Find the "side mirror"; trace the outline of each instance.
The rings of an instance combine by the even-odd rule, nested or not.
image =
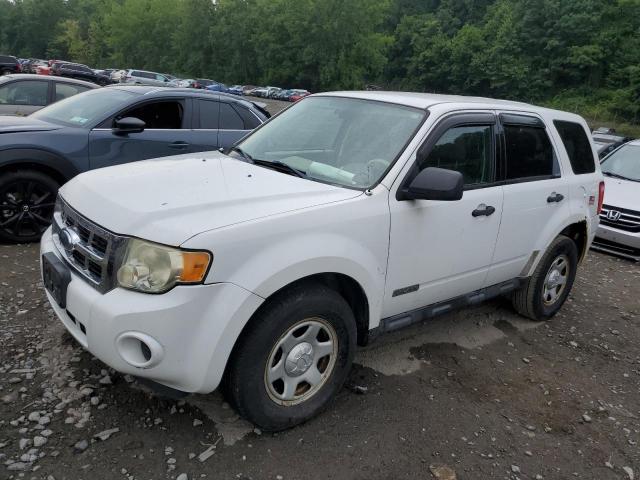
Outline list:
[[[146,125],[144,121],[134,117],[124,117],[115,121],[115,127],[111,130],[115,134],[120,134],[139,133],[144,131]]]
[[[428,167],[420,172],[411,182],[409,186],[398,192],[397,200],[428,200],[451,201],[461,200],[463,193],[463,175],[457,171],[433,167]]]

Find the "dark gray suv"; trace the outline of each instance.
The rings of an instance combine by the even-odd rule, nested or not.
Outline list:
[[[0,116],[0,241],[21,242],[36,241],[49,224],[58,187],[77,174],[92,169],[151,158],[230,147],[250,131],[265,122],[269,115],[262,106],[227,95],[214,92],[139,86],[112,86],[85,92],[49,106],[27,117]]]

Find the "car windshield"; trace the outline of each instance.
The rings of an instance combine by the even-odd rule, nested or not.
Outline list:
[[[50,122],[68,126],[81,127],[91,127],[103,120],[107,114],[129,100],[138,94],[129,91],[106,88],[95,89],[73,96],[44,108],[32,114],[31,117]]]
[[[374,101],[336,97],[321,97],[308,97],[291,107],[256,131],[238,145],[242,153],[252,160],[286,164],[308,179],[352,188],[367,189],[378,183],[415,133],[426,116],[426,110]]]
[[[640,182],[640,145],[625,145],[612,153],[602,162],[601,167],[603,174],[619,178]]]

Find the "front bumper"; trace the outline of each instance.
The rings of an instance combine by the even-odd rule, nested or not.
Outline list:
[[[596,234],[592,247],[595,250],[607,252],[640,262],[640,233],[629,232],[608,226],[601,223],[598,228]]]
[[[237,338],[243,327],[264,299],[234,284],[226,283],[191,286],[179,286],[162,295],[152,295],[116,288],[103,295],[71,270],[71,281],[68,286],[66,308],[62,309],[47,291],[47,297],[55,313],[72,336],[87,350],[103,362],[118,371],[151,380],[181,391],[207,393],[216,389],[222,377],[228,358]],[[52,240],[51,227],[42,236],[40,253],[52,252],[62,260]],[[143,349],[138,341],[143,341],[148,348]]]

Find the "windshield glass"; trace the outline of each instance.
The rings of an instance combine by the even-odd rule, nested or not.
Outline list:
[[[91,127],[103,120],[107,114],[137,94],[128,91],[105,88],[92,90],[73,96],[44,108],[32,114],[32,117],[42,120],[74,127]]]
[[[602,162],[601,167],[603,174],[622,178],[635,181],[640,181],[640,146],[636,145],[625,145],[612,153]]]
[[[309,179],[348,187],[366,189],[378,183],[425,118],[426,110],[367,100],[333,97],[307,97],[275,118],[244,140],[239,146],[247,156],[257,161],[281,162],[301,172]]]

